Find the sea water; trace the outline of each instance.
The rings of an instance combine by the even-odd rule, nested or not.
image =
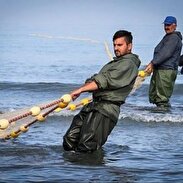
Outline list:
[[[172,107],[169,111],[155,111],[153,105],[149,103],[148,99],[149,77],[145,80],[141,88],[127,98],[126,103],[122,105],[118,123],[112,132],[102,149],[93,153],[88,153],[84,154],[69,152],[65,152],[62,147],[62,138],[69,126],[73,117],[80,110],[72,111],[64,111],[52,114],[48,117],[44,123],[36,123],[32,125],[28,132],[21,135],[16,139],[0,141],[0,182],[80,182],[157,182],[183,182],[183,137],[182,133],[183,129],[183,116],[182,111],[183,95],[182,97],[183,89],[182,76],[178,75],[171,101]],[[14,31],[14,29],[7,29],[0,32],[0,112],[7,112],[12,111],[59,98],[63,94],[68,93],[79,86],[84,83],[85,79],[98,72],[105,63],[109,60],[102,41],[84,41],[80,39],[58,37],[58,33],[50,36],[36,33],[29,30]],[[89,97],[91,94],[83,94],[80,98]]]

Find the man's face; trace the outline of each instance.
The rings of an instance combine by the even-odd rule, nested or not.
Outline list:
[[[118,57],[125,55],[129,53],[131,53],[132,45],[130,42],[128,45],[124,37],[121,37],[116,39],[113,41],[114,51],[115,54],[117,58]]]
[[[175,31],[176,29],[176,24],[172,23],[174,24],[164,24],[164,29],[167,35],[168,34],[169,34]]]

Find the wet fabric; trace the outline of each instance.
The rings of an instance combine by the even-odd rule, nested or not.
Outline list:
[[[98,74],[94,74],[92,77],[87,79],[86,82],[94,81],[97,83],[99,90],[93,92],[93,98],[99,98],[102,100],[117,102],[125,102],[126,98],[132,89],[136,78],[138,74],[138,69],[141,63],[137,55],[131,53],[117,58],[115,56],[114,60],[108,63],[100,70]]]
[[[87,152],[91,152],[95,150],[98,150],[107,140],[108,136],[111,132],[115,125],[116,125],[117,121],[118,120],[114,121],[95,110],[88,112],[81,110],[80,113],[75,116],[70,127],[66,133],[63,139],[63,146],[65,150],[69,151],[73,150],[76,151]]]
[[[154,70],[153,74],[151,78],[150,86],[149,91],[149,99],[150,103],[156,104],[158,106],[163,106],[167,107],[170,106],[169,101],[170,98],[173,92],[173,90],[175,82],[177,75],[177,71],[173,70]]]

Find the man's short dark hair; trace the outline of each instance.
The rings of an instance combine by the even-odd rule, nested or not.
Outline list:
[[[125,37],[126,42],[128,43],[126,44],[132,43],[133,37],[131,33],[132,32],[129,32],[125,30],[120,30],[116,32],[113,37],[113,41],[116,40],[116,39],[121,37]]]

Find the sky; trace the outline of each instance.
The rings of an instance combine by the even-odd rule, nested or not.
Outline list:
[[[167,15],[172,15],[177,17],[179,25],[183,26],[183,13],[182,9],[183,5],[183,0],[153,0],[155,1],[149,0],[105,0],[101,1],[95,0],[0,0],[0,22],[14,23],[16,22],[17,26],[22,25],[29,25],[33,27],[49,26],[56,27],[65,26],[65,29],[70,29],[73,27],[78,28],[86,26],[100,28],[101,30],[107,27],[112,27],[116,28],[125,27],[142,27],[145,29],[146,26],[150,26],[161,27],[161,23]]]
[[[0,0],[0,29],[12,26],[14,30],[24,29],[28,28],[33,33],[39,33],[58,36],[68,36],[88,38],[101,41],[106,40],[111,41],[112,36],[118,29],[125,29],[132,32],[134,39],[134,44],[142,45],[155,45],[160,41],[164,34],[163,25],[162,23],[167,15],[171,15],[176,17],[178,22],[177,30],[182,31],[183,29],[183,12],[182,10],[183,4],[182,0],[139,0],[89,0]]]

